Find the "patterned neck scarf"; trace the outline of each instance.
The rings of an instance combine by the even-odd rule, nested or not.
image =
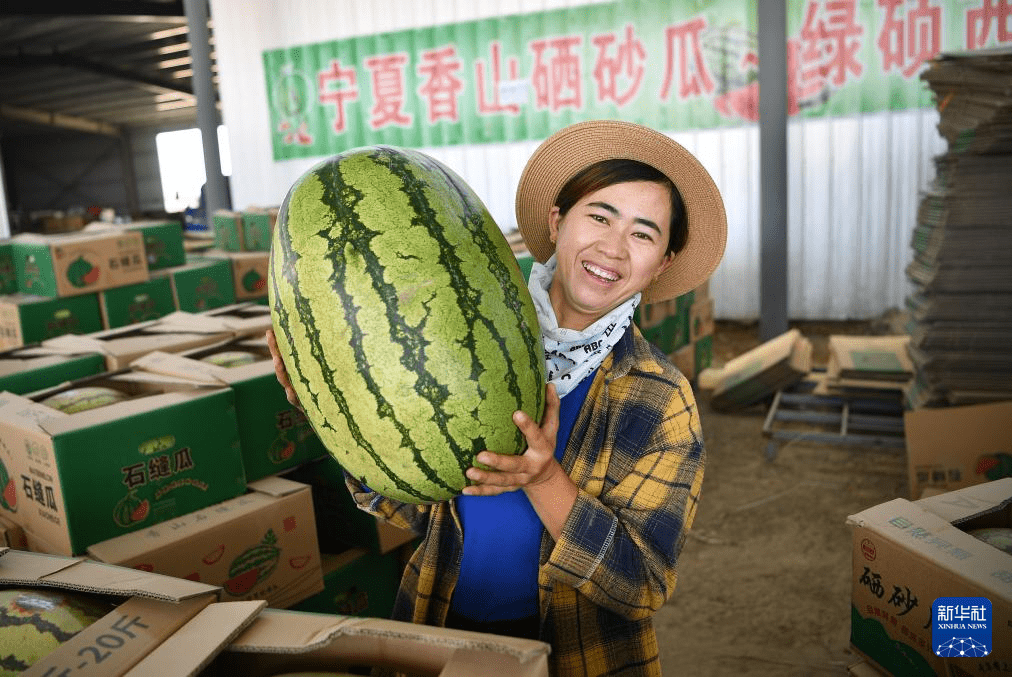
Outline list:
[[[641,297],[640,292],[634,295],[582,331],[560,328],[548,293],[557,264],[554,253],[544,265],[534,261],[530,275],[528,286],[536,308],[543,337],[548,382],[554,383],[559,397],[563,397],[601,364],[628,327]]]

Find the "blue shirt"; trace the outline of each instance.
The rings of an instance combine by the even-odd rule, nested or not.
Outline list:
[[[543,526],[524,491],[519,490],[492,496],[460,496],[455,499],[463,528],[463,550],[460,572],[451,602],[451,608],[455,613],[477,621],[501,621],[525,618],[538,614],[538,593],[537,586],[539,551]],[[560,400],[559,423],[554,457],[560,462],[572,430],[595,374],[596,369]]]

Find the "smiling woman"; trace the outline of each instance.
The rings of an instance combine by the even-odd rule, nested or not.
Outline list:
[[[679,554],[696,513],[706,455],[693,391],[684,376],[643,337],[631,318],[641,298],[654,302],[677,297],[704,282],[719,263],[727,237],[722,198],[708,173],[690,153],[665,135],[635,124],[603,120],[575,124],[554,134],[533,153],[521,177],[516,200],[517,222],[534,259],[528,287],[537,312],[548,378],[545,413],[540,423],[519,410],[512,417],[528,446],[520,456],[481,451],[461,496],[430,505],[411,505],[380,495],[347,473],[345,480],[359,507],[424,537],[404,572],[393,615],[398,620],[540,639],[551,644],[552,675],[660,675],[660,664],[652,617],[674,591]],[[280,371],[277,378],[287,387],[288,376]]]

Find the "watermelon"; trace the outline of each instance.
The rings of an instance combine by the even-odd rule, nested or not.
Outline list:
[[[127,399],[127,394],[109,387],[89,386],[90,387],[73,388],[56,394],[41,401],[40,403],[66,413],[71,414],[117,403]]]
[[[349,150],[317,164],[294,183],[279,210],[270,253],[268,294],[273,326],[283,361],[307,418],[329,452],[345,470],[382,495],[417,504],[432,503],[457,496],[468,483],[465,473],[482,449],[511,455],[524,451],[526,441],[510,417],[519,409],[540,422],[544,407],[545,370],[538,318],[519,267],[503,234],[475,193],[453,171],[421,152],[386,146],[372,146]]]
[[[202,358],[202,361],[219,366],[230,368],[251,364],[261,359],[254,354],[246,351],[221,351]]]
[[[0,591],[0,677],[19,674],[78,633],[114,609],[116,604],[104,597],[54,589],[30,589],[8,588]]]
[[[968,533],[978,539],[1008,554],[1012,555],[1012,528],[1006,527],[989,527],[970,530]]]

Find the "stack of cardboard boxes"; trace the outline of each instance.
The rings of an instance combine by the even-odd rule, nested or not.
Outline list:
[[[235,297],[238,301],[251,300],[266,303],[268,259],[273,231],[278,215],[278,208],[251,206],[240,211],[220,210],[213,214],[214,248],[206,253],[207,257],[228,262],[232,272]]]
[[[709,280],[695,289],[675,299],[657,303],[646,303],[637,308],[634,318],[646,338],[668,356],[678,369],[690,380],[694,380],[699,372],[711,365],[713,357],[714,310],[716,305],[709,292]]]
[[[194,255],[186,253],[182,225],[177,221],[142,221],[118,224],[97,221],[72,234],[23,234],[0,242],[0,350],[19,348],[65,334],[88,334],[154,320],[179,310],[196,313],[245,301],[267,304],[268,251],[276,210],[250,210],[242,213],[239,242],[253,242],[261,251],[230,251],[219,247]]]

